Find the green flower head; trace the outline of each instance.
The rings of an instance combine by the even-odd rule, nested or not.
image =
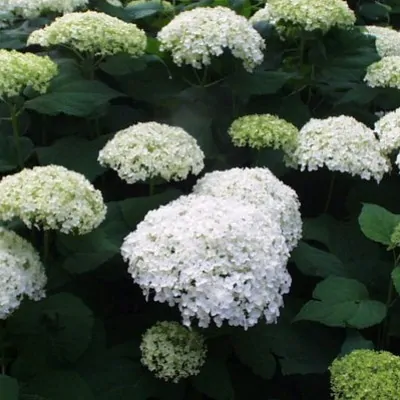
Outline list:
[[[364,349],[360,350],[355,350],[344,357],[335,359],[330,367],[331,379],[331,387],[334,400],[398,400],[400,391],[400,357],[394,355],[385,351],[376,351]]]
[[[38,92],[42,93],[46,92],[51,80],[58,72],[58,66],[47,56],[43,57],[30,53],[23,53],[13,50],[8,50],[0,49],[0,95],[3,99],[21,94],[26,87],[30,87]]]
[[[144,333],[140,347],[142,354],[141,362],[160,379],[176,382],[183,378],[198,374],[205,361],[207,350],[205,346],[204,339],[200,334],[185,327],[176,322],[170,321],[164,321],[157,323]]]
[[[392,247],[391,245],[391,249],[392,248],[400,246],[400,223],[396,225],[390,239]]]
[[[298,134],[298,129],[292,124],[274,115],[267,114],[242,116],[234,121],[229,129],[229,133],[235,146],[241,147],[248,146],[252,148],[258,149],[270,147],[287,151],[293,150],[296,145]]]

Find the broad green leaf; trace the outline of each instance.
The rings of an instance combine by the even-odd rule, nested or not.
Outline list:
[[[274,376],[276,369],[276,362],[275,358],[271,352],[271,347],[274,339],[272,333],[262,327],[257,326],[232,337],[232,340],[236,355],[242,363],[250,367],[255,374],[260,376],[265,379],[269,379]]]
[[[95,399],[91,390],[85,381],[74,371],[62,370],[64,371],[49,371],[39,375],[27,383],[23,390],[25,397],[31,396],[32,399],[36,399],[38,395],[39,399],[52,400],[95,400]]]
[[[360,227],[365,236],[371,240],[389,246],[391,243],[391,236],[397,224],[400,223],[400,215],[394,214],[384,208],[374,204],[364,204],[359,219]]]
[[[395,267],[397,268],[394,268],[391,274],[391,279],[392,277],[393,284],[398,294],[400,294],[400,267]]]
[[[345,95],[341,97],[337,104],[341,104],[352,103],[363,105],[370,103],[379,93],[375,88],[370,87],[365,84],[355,84],[352,89],[349,90]]]
[[[387,5],[383,4],[379,2],[372,2],[370,3],[365,3],[361,4],[358,11],[360,15],[368,19],[373,21],[384,20],[389,20],[390,16],[390,12],[391,8]]]
[[[33,346],[37,348],[37,352],[43,352],[53,359],[63,363],[73,362],[77,360],[88,347],[91,340],[92,331],[94,320],[92,312],[79,298],[69,293],[56,293],[39,302],[35,302],[25,303],[8,321],[8,329],[13,335],[14,339],[18,341],[18,346],[21,352],[30,351]]]
[[[126,7],[125,11],[129,16],[132,20],[136,20],[151,16],[163,11],[164,8],[161,2],[156,0],[151,0],[144,3]]]
[[[19,386],[17,380],[9,376],[5,375],[0,375],[0,399],[3,400],[18,400],[19,398]]]
[[[36,111],[43,114],[54,115],[61,113],[82,117],[90,115],[94,111],[100,106],[107,104],[110,100],[123,95],[98,81],[83,80],[78,80],[65,82],[58,85],[51,86],[47,93],[25,102],[25,107]]]
[[[250,74],[242,72],[234,75],[229,79],[229,83],[233,90],[242,95],[263,95],[276,93],[291,79],[295,76],[295,74],[282,71],[256,71]]]
[[[54,164],[61,165],[71,170],[81,173],[86,176],[89,180],[93,181],[97,177],[102,174],[105,170],[97,161],[98,154],[99,152],[110,138],[110,135],[105,135],[90,141],[86,139],[76,136],[65,137],[57,141],[50,146],[37,148],[36,150],[40,164],[45,165]],[[73,148],[73,156],[71,151]]]
[[[348,329],[346,333],[346,337],[342,345],[340,355],[343,356],[357,349],[374,349],[374,345],[372,341],[366,339],[356,330]]]
[[[386,316],[387,310],[385,304],[374,300],[370,300],[366,287],[361,283],[356,280],[332,276],[319,283],[314,290],[313,295],[314,300],[309,301],[305,304],[297,315],[294,321],[306,320],[318,322],[328,326],[341,327],[352,327],[360,329],[366,328],[381,323]]]
[[[4,172],[8,172],[14,170],[18,168],[18,160],[16,147],[15,142],[13,136],[0,135],[0,173]],[[22,161],[26,161],[30,156],[34,148],[34,144],[30,138],[23,136],[19,138],[19,147],[21,154]]]
[[[210,357],[206,361],[206,362],[202,367],[199,374],[190,379],[196,389],[211,399],[220,400],[233,400],[234,396],[232,384],[230,376],[225,364],[224,361],[218,358]]]
[[[299,270],[306,275],[313,276],[326,277],[331,275],[342,276],[346,276],[348,275],[344,265],[335,255],[312,246],[304,242],[300,242],[297,248],[292,253],[292,258]]]

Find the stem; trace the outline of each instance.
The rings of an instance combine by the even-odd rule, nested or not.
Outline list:
[[[154,179],[152,178],[150,178],[149,183],[149,196],[153,196],[154,194],[154,190],[155,186],[154,183]]]
[[[299,50],[300,54],[300,58],[299,56],[300,62],[300,67],[302,67],[304,61],[305,47],[306,39],[305,41],[304,37],[301,37],[300,42]]]
[[[50,251],[50,241],[51,237],[50,232],[49,230],[44,230],[43,233],[43,262],[46,263],[48,259]]]
[[[332,173],[329,187],[327,199],[324,207],[324,211],[322,212],[326,213],[328,210],[330,205],[333,192],[334,185],[335,181],[335,175],[336,174]]]
[[[21,152],[20,141],[20,136],[18,120],[18,112],[16,106],[17,105],[10,105],[11,122],[14,140],[14,144],[16,152],[17,157],[18,165],[22,170],[24,166],[24,165]]]

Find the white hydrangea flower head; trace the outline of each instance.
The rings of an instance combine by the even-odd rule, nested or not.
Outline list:
[[[154,301],[166,302],[171,306],[178,305],[184,325],[190,326],[193,319],[197,319],[199,327],[208,327],[212,320],[219,327],[226,321],[233,326],[252,327],[263,315],[267,323],[275,323],[283,305],[283,294],[288,293],[291,285],[291,278],[286,268],[289,252],[279,224],[253,205],[231,199],[197,195],[183,196],[167,205],[149,212],[136,229],[126,237],[121,248],[121,253],[125,261],[129,262],[128,271],[147,297],[154,293]]]
[[[210,64],[212,57],[217,57],[223,54],[224,49],[229,49],[234,57],[243,61],[244,68],[250,72],[263,61],[263,50],[265,46],[264,40],[245,17],[240,16],[233,11],[226,7],[219,6],[214,8],[206,7],[199,7],[189,11],[185,11],[179,14],[159,32],[157,37],[161,45],[159,50],[171,52],[174,62],[179,66],[186,64],[198,69]]]
[[[249,22],[253,24],[253,25],[259,22],[264,21],[268,22],[273,24],[274,22],[271,15],[270,10],[270,6],[267,2],[264,7],[255,12],[249,19]]]
[[[348,6],[344,0],[276,0],[268,0],[269,10],[272,20],[274,20],[280,33],[285,33],[289,27],[288,33],[291,27],[298,28],[307,31],[321,30],[324,34],[334,27],[343,28],[347,28],[353,26],[356,20],[354,13]]]
[[[45,296],[44,288],[47,282],[44,265],[41,263],[39,255],[32,245],[27,241],[13,232],[0,227],[0,285],[1,289],[0,294],[0,319],[6,319],[11,313],[17,309],[25,297],[35,301],[39,300]]]
[[[99,153],[98,160],[101,165],[111,168],[117,172],[120,178],[130,184],[140,181],[144,181],[151,178],[160,177],[168,181],[177,181],[186,179],[190,172],[196,176],[204,167],[204,153],[198,145],[196,140],[182,128],[154,122],[138,123],[120,131],[111,139]]]
[[[198,180],[193,189],[193,193],[197,195],[205,195],[235,200],[249,203],[260,209],[264,215],[268,215],[270,219],[276,220],[280,226],[283,235],[286,241],[289,251],[293,250],[296,246],[302,235],[302,223],[300,211],[300,204],[296,192],[277,178],[268,168],[234,168],[223,171],[216,171],[205,174],[205,176]]]
[[[384,114],[375,124],[374,130],[379,138],[379,142],[383,153],[388,155],[395,150],[400,149],[400,108],[399,108],[391,112]]]
[[[379,142],[376,138],[373,131],[363,124],[352,117],[342,115],[337,117],[330,117],[323,119],[312,119],[302,127],[299,133],[299,139],[297,148],[293,153],[289,154],[286,160],[287,165],[292,167],[299,166],[301,171],[307,170],[312,171],[325,167],[332,171],[346,172],[354,176],[358,175],[363,179],[369,180],[373,178],[379,183],[385,173],[390,170],[390,162],[381,152]]]
[[[57,230],[63,233],[82,234],[88,233],[100,225],[106,214],[106,209],[101,192],[95,189],[91,183],[81,174],[67,169],[61,166],[50,165],[35,167],[31,169],[26,168],[15,174],[4,177],[0,182],[0,220],[7,221],[17,218],[21,219],[26,226],[46,230]]]
[[[3,0],[1,3],[2,10],[6,10],[24,18],[29,19],[35,18],[43,14],[50,13],[63,14],[72,12],[78,9],[86,8],[89,2],[88,0]]]
[[[132,23],[128,23],[104,13],[93,11],[68,13],[58,18],[45,28],[32,32],[28,39],[28,45],[36,44],[46,47],[61,45],[72,48],[82,53],[87,53],[91,55],[106,56],[122,53],[126,53],[132,56],[137,57],[143,55],[147,44],[147,40],[145,32]]]
[[[164,321],[157,323],[147,330],[143,336],[140,348],[142,355],[141,362],[159,378],[176,383],[182,379],[197,375],[204,364],[206,359],[207,349],[204,338],[200,333],[189,329],[174,321]]]
[[[397,31],[389,27],[376,26],[370,25],[372,26],[365,26],[366,34],[370,35],[376,38],[376,48],[378,53],[381,57],[392,56],[400,56],[400,33]]]
[[[159,3],[162,7],[163,8],[162,13],[166,14],[170,14],[174,12],[174,8],[173,4],[169,1],[165,0],[151,0],[151,2],[155,3]],[[126,7],[130,7],[142,4],[145,4],[149,2],[149,0],[133,0],[126,5]]]
[[[364,80],[368,86],[373,87],[379,87],[400,88],[400,56],[386,56],[380,60],[370,65],[367,70]]]
[[[51,80],[58,72],[58,66],[47,56],[40,56],[30,53],[23,53],[13,50],[0,49],[0,97],[3,99],[21,94],[26,87],[30,87],[40,93],[46,93]]]
[[[275,149],[281,149],[289,151],[295,147],[297,142],[298,130],[294,125],[274,115],[268,114],[256,114],[241,117],[235,120],[231,125],[229,129],[229,133],[235,146],[241,147],[248,146],[257,149],[271,147]]]

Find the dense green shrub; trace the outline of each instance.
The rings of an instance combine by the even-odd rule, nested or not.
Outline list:
[[[369,399],[397,397],[399,381],[388,384],[376,371],[397,379],[396,365],[400,348],[400,204],[399,200],[400,134],[400,1],[270,0],[266,3],[247,0],[152,1],[90,0],[1,0],[0,15],[0,400],[263,399]]]

